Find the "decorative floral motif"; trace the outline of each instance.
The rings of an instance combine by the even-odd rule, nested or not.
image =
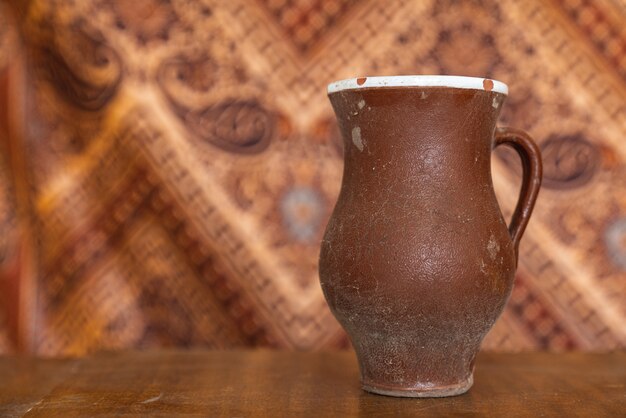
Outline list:
[[[56,39],[56,44],[49,45],[49,39],[41,39],[40,48],[36,51],[37,69],[41,74],[57,91],[59,95],[63,97],[69,102],[85,110],[94,111],[101,109],[114,95],[120,83],[122,75],[120,58],[117,54],[106,42],[101,34],[97,31],[90,29],[83,20],[78,20],[70,27],[59,33]]]
[[[439,41],[434,50],[434,53],[440,65],[440,70],[442,74],[465,75],[483,77],[493,75],[493,69],[495,65],[499,60],[497,51],[494,46],[492,35],[478,31],[469,23],[450,30],[445,30],[439,33]]]
[[[283,223],[292,237],[298,241],[305,242],[309,242],[314,238],[318,236],[323,216],[323,209],[325,205],[315,190],[311,188],[299,187],[288,191],[282,198],[281,203],[281,207]]]
[[[118,17],[116,23],[118,28],[132,32],[135,36],[139,43],[144,44],[153,39],[157,39],[164,40],[168,39],[169,29],[175,24],[177,17],[171,4],[171,0],[134,0],[130,2],[123,0],[113,0],[109,2]]]
[[[493,38],[492,25],[500,24],[497,4],[493,3],[445,1],[438,3],[435,8],[436,17],[447,23],[438,33],[438,41],[431,53],[439,64],[439,73],[444,74],[463,75],[481,77],[492,77],[495,65],[501,60]],[[486,6],[490,8],[489,13],[485,13]]]
[[[605,242],[610,256],[614,262],[621,270],[626,271],[626,218],[623,218],[616,221],[608,227],[605,233]]]
[[[216,75],[219,67],[213,58],[206,56],[191,58],[180,56],[175,58],[167,60],[162,64],[158,74],[159,82],[166,90],[169,96],[174,95],[182,89],[190,89],[197,92],[205,93],[209,91],[215,84],[218,81]]]
[[[599,165],[600,155],[597,149],[579,133],[571,136],[552,136],[542,143],[541,147],[544,164],[544,186],[550,188],[569,188],[578,187],[587,183],[593,176]]]
[[[257,153],[262,151],[268,146],[274,130],[275,118],[255,100],[243,101],[234,99],[225,101],[201,110],[191,110],[186,112],[181,109],[179,113],[187,126],[192,132],[204,140],[227,151],[243,153]]]

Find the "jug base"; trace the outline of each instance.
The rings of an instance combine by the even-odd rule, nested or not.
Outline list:
[[[399,387],[381,385],[363,382],[362,387],[365,391],[381,395],[396,397],[411,397],[416,398],[439,397],[447,397],[460,395],[465,393],[470,389],[473,384],[473,373],[467,380],[451,385],[436,387]]]

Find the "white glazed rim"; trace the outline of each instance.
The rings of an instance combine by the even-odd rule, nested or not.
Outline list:
[[[330,94],[345,90],[388,87],[445,87],[491,91],[503,94],[508,96],[508,86],[504,83],[493,79],[462,76],[434,75],[407,75],[405,76],[386,76],[358,77],[337,81],[329,84],[327,90],[329,95]]]

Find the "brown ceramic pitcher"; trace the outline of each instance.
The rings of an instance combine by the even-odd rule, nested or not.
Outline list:
[[[496,121],[507,92],[507,86],[495,80],[446,76],[401,76],[397,77],[366,77],[335,82],[329,86],[329,94],[345,144],[345,166],[341,191],[321,245],[320,274],[322,288],[331,310],[350,336],[358,358],[363,389],[391,396],[432,397],[457,395],[466,392],[473,383],[474,360],[482,340],[501,313],[512,290],[520,240],[529,220],[541,184],[541,159],[539,150],[527,134],[518,130],[496,127]],[[513,147],[522,159],[523,179],[519,201],[508,229],[496,200],[490,170],[491,151],[501,143]]]

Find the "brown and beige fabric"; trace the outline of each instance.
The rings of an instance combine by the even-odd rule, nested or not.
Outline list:
[[[28,352],[44,355],[78,355],[97,350],[170,346],[235,347],[264,346],[304,349],[347,348],[348,340],[325,306],[318,281],[317,264],[320,239],[338,193],[342,174],[342,146],[325,90],[327,82],[356,75],[450,74],[491,77],[510,84],[500,123],[528,130],[544,153],[544,186],[521,248],[516,285],[505,313],[488,336],[483,348],[504,351],[551,349],[607,350],[626,347],[626,84],[626,7],[621,0],[480,1],[268,0],[12,0],[0,5],[0,352]],[[508,216],[517,198],[520,174],[516,155],[499,149],[493,156],[493,176],[500,204]]]

